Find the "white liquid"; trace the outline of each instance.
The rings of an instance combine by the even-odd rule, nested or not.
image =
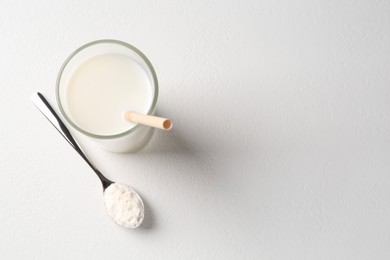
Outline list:
[[[151,105],[153,97],[152,85],[146,72],[140,65],[130,58],[124,55],[118,54],[101,54],[87,60],[77,67],[70,78],[68,84],[67,102],[70,114],[74,122],[82,129],[90,133],[98,135],[113,135],[122,133],[132,128],[135,124],[129,122],[123,118],[124,111],[132,111],[143,114],[146,114]]]

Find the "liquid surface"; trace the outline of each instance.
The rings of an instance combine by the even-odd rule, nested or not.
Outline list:
[[[126,111],[133,111],[139,113],[146,114],[151,105],[153,97],[152,86],[149,77],[143,68],[136,62],[127,56],[119,54],[102,54],[89,59],[82,63],[74,72],[70,78],[68,84],[68,92],[67,99],[69,111],[74,122],[82,129],[93,134],[100,135],[113,135],[123,133],[136,125],[123,119],[123,113]]]

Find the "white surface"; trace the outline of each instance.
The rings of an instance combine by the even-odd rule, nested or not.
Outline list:
[[[1,177],[0,250],[3,259],[390,259],[390,4],[385,1],[133,1],[2,1],[0,11],[0,105],[0,148]],[[147,148],[136,155],[111,154],[100,150],[92,143],[78,137],[89,156],[108,177],[136,188],[146,203],[146,225],[131,232],[116,226],[106,214],[100,183],[89,168],[31,103],[28,97],[38,89],[55,105],[54,88],[57,72],[68,54],[84,43],[101,38],[116,38],[133,44],[146,54],[156,69],[161,89],[157,112],[172,117],[175,127],[171,132],[157,132]]]

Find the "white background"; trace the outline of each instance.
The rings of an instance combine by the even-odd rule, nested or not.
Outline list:
[[[390,259],[390,3],[381,0],[210,1],[30,1],[0,1],[0,162],[1,170],[0,249],[1,259]],[[148,208],[144,226],[134,231],[119,228],[106,216],[100,183],[89,168],[31,103],[29,97],[35,91],[40,90],[56,108],[54,90],[57,73],[65,58],[81,44],[104,38],[113,38],[132,43],[146,54],[156,69],[160,85],[158,114],[169,116],[175,123],[172,132],[157,132],[147,148],[137,154],[112,154],[102,151],[92,142],[77,136],[89,157],[108,177],[131,186],[141,194]]]

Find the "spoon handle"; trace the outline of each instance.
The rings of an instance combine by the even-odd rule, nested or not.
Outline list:
[[[109,180],[89,161],[67,128],[55,112],[48,102],[41,93],[37,92],[31,96],[31,100],[40,111],[52,124],[66,140],[79,154],[86,162],[95,172],[101,180],[104,190],[113,182]]]

